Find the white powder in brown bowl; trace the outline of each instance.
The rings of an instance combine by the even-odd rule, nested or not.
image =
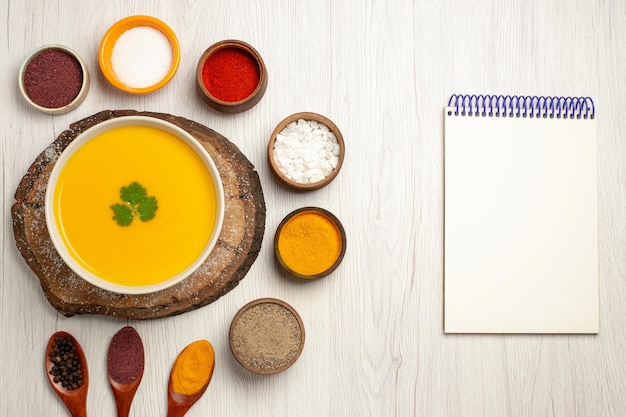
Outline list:
[[[233,319],[230,330],[230,344],[234,357],[247,369],[258,374],[272,374],[280,372],[286,369],[296,361],[302,350],[304,342],[304,328],[300,319],[293,308],[280,300],[268,299],[261,299],[252,302],[242,308]]]

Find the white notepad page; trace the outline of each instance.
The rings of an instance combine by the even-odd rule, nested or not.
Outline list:
[[[599,333],[596,119],[558,119],[467,116],[454,115],[454,108],[445,108],[444,279],[444,332],[449,333]]]

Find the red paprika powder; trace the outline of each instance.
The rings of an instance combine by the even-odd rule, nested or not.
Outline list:
[[[211,95],[220,100],[228,102],[236,102],[244,99],[250,96],[258,86],[260,78],[260,73],[259,64],[252,55],[242,49],[230,47],[226,47],[218,50],[207,58],[202,70],[202,79],[205,87]]]

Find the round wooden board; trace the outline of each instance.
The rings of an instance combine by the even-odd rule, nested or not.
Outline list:
[[[80,314],[99,314],[128,319],[151,319],[177,315],[209,304],[233,289],[246,274],[256,259],[260,250],[265,227],[266,208],[260,180],[252,164],[235,145],[216,132],[196,122],[167,114],[124,110],[101,112],[74,123],[38,156],[21,181],[16,191],[12,212],[14,234],[17,246],[27,263],[39,279],[44,292],[51,305],[65,316]],[[83,131],[105,120],[128,115],[138,115],[159,118],[174,124],[189,132],[204,146],[213,159],[219,171],[224,187],[226,210],[222,229],[216,247],[202,266],[182,282],[169,289],[150,294],[138,295],[124,295],[103,290],[90,284],[79,277],[63,262],[54,247],[47,230],[44,211],[45,190],[52,167],[65,147]]]

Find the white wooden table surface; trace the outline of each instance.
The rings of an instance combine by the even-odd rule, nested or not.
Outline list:
[[[626,2],[621,0],[349,1],[142,1],[0,0],[0,58],[2,189],[2,244],[0,260],[0,414],[8,416],[69,415],[47,384],[42,358],[48,337],[57,330],[70,331],[82,344],[88,357],[90,376],[88,415],[109,416],[116,412],[106,377],[106,352],[111,336],[124,325],[134,325],[144,340],[148,365],[131,411],[133,416],[166,416],[166,383],[175,356],[190,342],[205,337],[216,347],[216,367],[211,386],[188,416],[626,416],[626,165]],[[105,316],[62,317],[45,299],[38,280],[16,249],[9,212],[17,184],[37,155],[72,122],[105,109],[127,108],[171,113],[201,122],[229,138],[250,158],[260,174],[267,205],[266,231],[260,256],[240,285],[215,303],[177,317],[131,323]],[[597,336],[479,335],[443,335],[442,320],[443,107],[451,93],[481,93],[590,96],[597,102],[598,132],[601,330]],[[101,36],[116,20],[135,14],[148,14],[164,20],[177,33],[183,49],[180,69],[170,84],[150,96],[132,96],[115,90],[100,74],[96,53]],[[282,118],[301,110],[323,113],[340,127],[348,150],[341,173],[330,186],[312,193],[298,194],[282,189],[272,177],[265,156],[270,133]],[[233,358],[227,344],[228,325],[238,309],[250,300],[267,296],[282,298],[301,312],[308,338],[300,360],[286,372],[268,378],[247,373]],[[272,240],[277,224],[289,211],[312,204],[331,210],[342,220],[348,235],[348,250],[340,269],[323,281],[299,284],[286,278],[273,263]],[[245,40],[261,52],[270,73],[266,96],[255,108],[238,115],[220,115],[202,104],[193,90],[198,56],[212,43],[231,38]],[[46,43],[62,43],[76,50],[87,61],[92,77],[91,91],[81,106],[66,115],[52,117],[29,109],[19,95],[16,81],[20,64],[30,51]]]

